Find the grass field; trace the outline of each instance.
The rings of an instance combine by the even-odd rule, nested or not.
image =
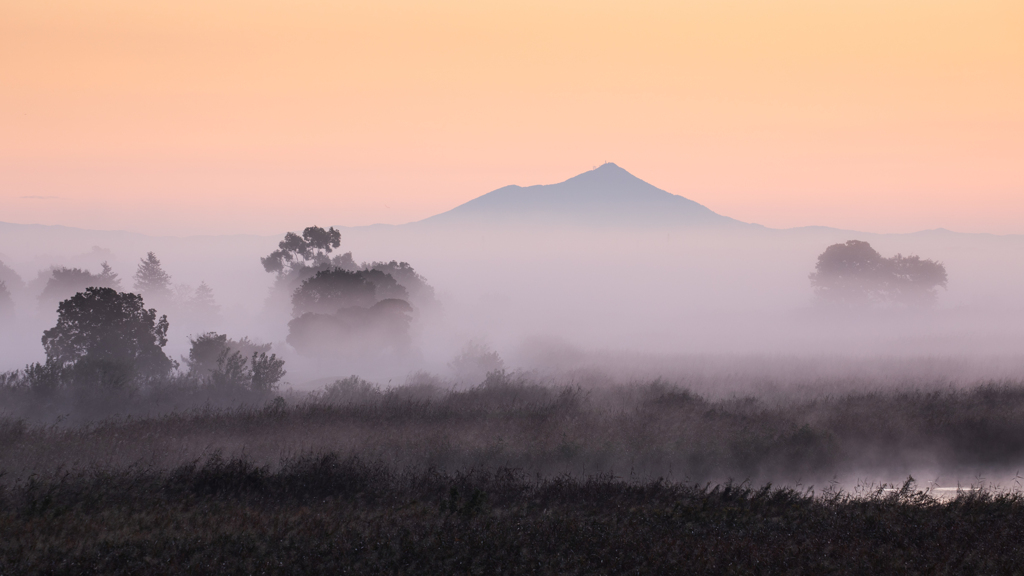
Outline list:
[[[1024,457],[1024,384],[1008,382],[924,391],[911,389],[769,399],[746,395],[711,399],[663,382],[609,386],[549,386],[516,374],[494,373],[479,386],[457,391],[423,383],[384,389],[352,377],[311,395],[248,396],[244,407],[197,407],[139,415],[157,391],[132,391],[135,414],[85,423],[39,423],[11,416],[0,420],[0,574],[163,573],[426,573],[786,573],[1012,573],[1024,564],[1024,548],[1017,545],[1024,522],[1024,501],[1015,478]],[[930,479],[1008,479],[1000,488],[946,494],[931,491]],[[877,480],[900,480],[885,490]],[[209,392],[190,388],[194,400]]]
[[[657,574],[680,573],[735,574],[911,574],[1016,573],[1024,563],[1019,536],[1024,527],[1024,498],[1016,494],[966,493],[941,503],[907,485],[898,490],[854,496],[831,492],[815,495],[790,489],[728,485],[714,487],[662,482],[632,482],[604,477],[537,479],[506,469],[471,473],[397,472],[378,464],[323,455],[292,460],[273,472],[243,460],[211,460],[166,471],[139,468],[74,473],[17,483],[4,489],[0,514],[0,572],[7,574],[306,574]]]

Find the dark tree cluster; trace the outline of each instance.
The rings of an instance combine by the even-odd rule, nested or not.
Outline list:
[[[340,233],[333,228],[327,229],[314,226],[305,229],[302,234],[288,233],[277,250],[260,260],[266,271],[278,273],[278,289],[291,291],[292,319],[289,323],[288,342],[302,353],[319,356],[360,355],[402,350],[407,346],[413,311],[412,300],[428,307],[434,302],[433,288],[407,263],[395,261],[356,265],[350,252],[332,257],[331,253],[340,246]]]
[[[334,263],[329,255],[336,248],[340,247],[340,232],[332,227],[326,230],[317,226],[312,226],[304,229],[301,236],[291,232],[286,233],[285,238],[279,244],[279,248],[266,257],[260,258],[266,272],[274,272],[280,274],[286,274],[304,268],[317,267]]]
[[[845,306],[887,305],[926,306],[935,302],[937,287],[945,288],[947,283],[947,272],[941,263],[916,256],[904,256],[900,254],[885,259],[865,241],[851,240],[843,244],[832,244],[819,256],[814,271],[809,277],[815,292],[821,302]]]
[[[176,372],[179,365],[164,354],[169,326],[167,315],[158,315],[155,309],[146,307],[142,295],[117,291],[113,288],[92,286],[59,303],[57,324],[43,333],[42,342],[47,358],[45,364],[31,364],[23,370],[1,375],[3,385],[48,395],[66,388],[79,393],[104,390],[135,390],[141,385],[153,387],[187,384],[244,390],[259,393],[272,392],[285,373],[284,361],[270,353],[270,344],[257,344],[245,338],[235,341],[214,333],[208,333],[194,339],[184,373]]]
[[[66,299],[91,287],[109,288],[115,290],[121,290],[120,279],[107,262],[102,262],[100,273],[94,274],[85,269],[61,267],[54,268],[39,298],[41,305],[48,308],[55,303]]]
[[[118,292],[112,288],[90,287],[59,304],[57,325],[44,332],[42,342],[47,354],[47,361],[63,367],[72,366],[83,361],[125,366],[144,376],[164,376],[175,366],[162,350],[167,342],[166,336],[169,325],[166,316],[157,317],[156,309],[146,309],[142,297],[136,294]]]
[[[240,340],[230,340],[227,335],[210,332],[190,340],[191,346],[188,358],[183,358],[189,376],[199,381],[218,386],[229,386],[245,388],[257,391],[271,391],[286,373],[283,360],[277,358],[276,354],[269,354],[271,344],[258,344],[244,337]]]

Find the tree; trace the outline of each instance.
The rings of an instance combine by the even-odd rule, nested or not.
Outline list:
[[[816,294],[821,301],[846,306],[861,306],[875,304],[897,303],[904,305],[925,305],[934,301],[937,287],[946,287],[947,277],[943,264],[930,260],[923,260],[917,256],[904,257],[900,253],[891,258],[884,258],[865,241],[851,240],[845,243],[828,246],[818,258],[814,271],[809,277]]]
[[[134,289],[146,297],[165,298],[171,295],[171,277],[162,268],[160,261],[152,251],[147,253],[146,258],[141,258],[134,278],[135,282]]]
[[[375,283],[362,272],[351,272],[340,269],[318,271],[313,277],[306,280],[296,289],[292,296],[293,316],[298,317],[307,312],[327,314],[331,314],[342,308],[357,307],[368,308],[377,302],[377,288]]]
[[[220,307],[216,302],[211,288],[205,282],[201,282],[192,294],[187,299],[186,308],[192,317],[208,321],[216,319],[219,315],[220,311]]]
[[[188,358],[184,360],[192,377],[209,382],[215,385],[228,385],[245,387],[258,391],[268,391],[273,389],[277,383],[286,373],[283,368],[284,361],[277,358],[275,354],[268,354],[271,344],[257,344],[244,337],[238,341],[228,339],[226,335],[209,332],[191,340],[191,347]]]
[[[409,293],[404,286],[397,281],[395,277],[384,271],[376,269],[366,269],[360,272],[363,278],[374,285],[375,289],[376,299],[381,300],[390,299],[409,300]]]
[[[97,287],[107,287],[121,292],[121,283],[118,275],[112,271],[112,268],[106,260],[101,263],[101,273],[95,276],[98,281]]]
[[[101,274],[93,274],[87,270],[67,267],[53,268],[39,299],[41,305],[48,307],[90,287],[102,287],[120,290],[120,281],[107,262],[103,262]]]
[[[417,273],[408,262],[398,262],[393,260],[389,262],[375,261],[369,264],[363,263],[362,269],[379,271],[390,275],[401,286],[407,291],[409,297],[393,296],[406,299],[418,307],[425,308],[436,304],[434,289],[429,285],[424,277]]]
[[[130,366],[136,373],[147,376],[159,376],[167,374],[175,365],[162,351],[167,342],[166,334],[169,326],[166,315],[157,320],[156,310],[145,308],[143,298],[136,294],[118,292],[110,288],[90,287],[59,304],[57,325],[45,331],[42,340],[48,361],[65,366],[71,366],[85,359],[91,362],[105,362]]]
[[[285,362],[281,359],[277,359],[276,355],[272,354],[268,357],[265,352],[254,352],[250,360],[251,372],[251,389],[258,391],[272,391],[276,386],[276,384],[286,373],[283,367]]]
[[[301,236],[291,232],[286,233],[285,238],[279,244],[279,248],[267,256],[260,259],[267,272],[275,272],[281,275],[285,275],[298,269],[324,265],[328,265],[332,262],[329,254],[336,248],[340,247],[340,232],[332,227],[326,230],[317,226],[312,226],[304,229]]]
[[[944,266],[940,263],[930,260],[924,260],[917,256],[904,256],[898,254],[889,260],[890,273],[892,277],[889,295],[892,300],[907,305],[930,304],[936,299],[936,287],[946,288],[948,278]]]
[[[357,307],[341,308],[331,314],[324,314],[307,312],[289,322],[289,334],[286,341],[303,354],[318,356],[371,356],[387,350],[401,351],[408,347],[412,308],[406,301],[397,299],[385,299],[368,308]]]

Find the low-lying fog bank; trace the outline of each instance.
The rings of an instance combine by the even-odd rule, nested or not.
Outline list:
[[[1,391],[4,406],[25,409],[23,414],[8,412],[0,423],[0,467],[7,482],[69,469],[169,468],[212,457],[239,457],[273,468],[289,458],[305,454],[330,453],[379,463],[396,469],[483,470],[514,468],[526,474],[587,476],[597,474],[696,482],[749,481],[853,488],[882,482],[901,483],[911,475],[925,486],[996,484],[1012,490],[1024,459],[1024,381],[979,382],[924,381],[878,382],[865,375],[834,382],[834,387],[804,386],[767,388],[765,394],[705,394],[729,380],[724,363],[711,358],[704,382],[618,381],[616,375],[589,370],[546,381],[528,373],[493,371],[478,385],[467,387],[420,373],[401,386],[383,387],[352,376],[312,393],[232,390],[211,385],[186,387],[170,382],[114,392],[85,403],[80,392],[68,390],[47,395],[11,384]],[[764,369],[753,362],[736,370],[737,392]],[[89,416],[121,415],[83,425]],[[35,419],[60,415],[55,425]],[[783,375],[785,363],[776,365],[776,374]]]

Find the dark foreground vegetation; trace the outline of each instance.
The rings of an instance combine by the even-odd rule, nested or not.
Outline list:
[[[1024,383],[1008,382],[931,390],[900,388],[711,398],[663,381],[627,385],[583,378],[561,386],[526,374],[493,371],[477,386],[462,390],[423,373],[405,385],[386,389],[352,376],[307,395],[260,383],[258,350],[247,364],[238,348],[263,346],[211,334],[195,341],[187,373],[141,379],[107,379],[104,386],[91,385],[81,362],[49,379],[35,373],[7,373],[0,387],[0,567],[0,574],[521,574],[827,574],[1017,573],[1023,564],[1024,497],[1015,476],[1024,461]],[[976,478],[1004,481],[1001,490],[934,491],[933,479]],[[856,483],[907,478],[920,478],[888,489]]]
[[[1018,545],[1024,525],[1024,498],[1017,494],[963,493],[942,503],[915,489],[909,481],[900,489],[853,497],[833,490],[816,496],[807,491],[738,485],[705,486],[657,481],[633,482],[607,477],[538,479],[507,469],[446,474],[431,470],[397,472],[383,465],[329,455],[315,455],[290,460],[274,471],[245,460],[211,459],[165,471],[136,467],[68,473],[13,483],[0,492],[0,574],[44,574],[643,574],[697,573],[708,574],[1013,574],[1024,565],[1024,548]]]
[[[384,389],[353,376],[308,394],[239,387],[229,381],[151,383],[146,390],[113,391],[102,399],[107,413],[123,408],[127,414],[79,425],[73,412],[42,424],[14,415],[0,416],[0,467],[11,479],[70,468],[143,466],[167,469],[216,454],[249,458],[262,467],[302,453],[321,452],[382,462],[394,468],[457,470],[511,468],[545,476],[602,474],[701,482],[739,481],[814,484],[901,481],[910,475],[929,481],[973,483],[978,476],[1005,484],[1024,466],[1024,384],[992,383],[961,389],[864,391],[824,396],[706,398],[665,382],[630,385],[544,385],[519,374],[496,371],[477,386],[462,390],[443,387],[443,382],[422,374],[418,383]],[[0,386],[0,399],[5,407],[22,406],[32,414],[36,392],[24,386]],[[47,391],[49,402],[71,408],[78,390]],[[203,399],[228,402],[233,398],[243,406],[217,408]],[[79,409],[99,409],[83,400]]]

